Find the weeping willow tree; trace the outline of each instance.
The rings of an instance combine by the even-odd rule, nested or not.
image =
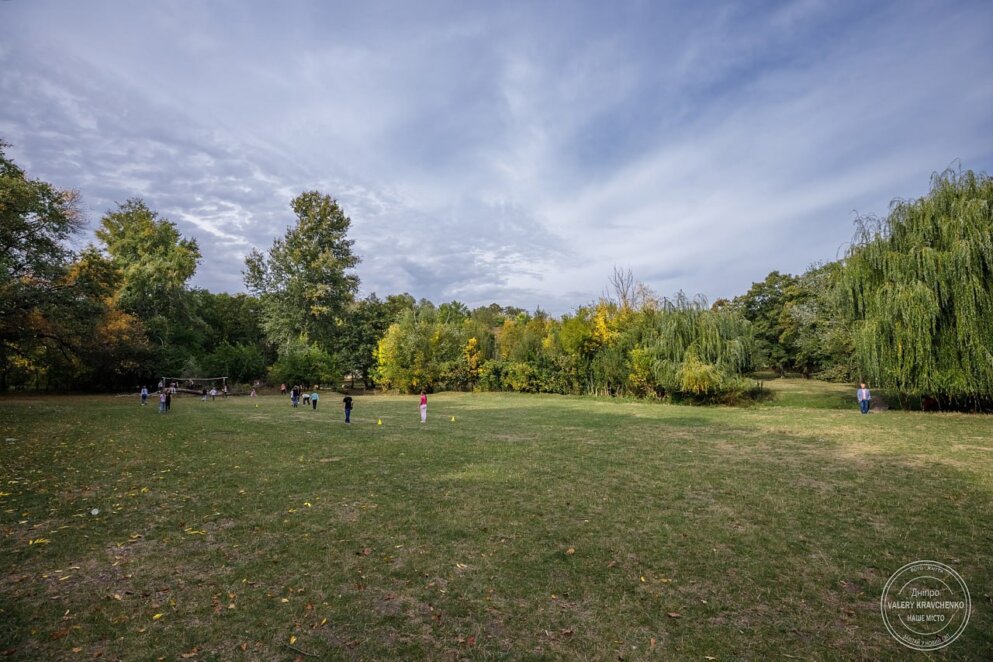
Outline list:
[[[744,386],[742,374],[750,368],[753,339],[750,324],[736,313],[727,309],[711,310],[702,298],[691,300],[680,294],[675,300],[665,300],[658,309],[644,311],[641,338],[630,354],[631,372],[629,380],[635,390],[647,395],[687,395],[701,397],[712,397],[741,390]]]
[[[840,291],[851,327],[856,359],[865,380],[882,387],[894,388],[902,395],[933,396],[941,406],[977,408],[993,404],[993,197],[993,181],[988,175],[950,171],[934,175],[929,194],[917,200],[894,202],[886,219],[862,219],[842,272]]]

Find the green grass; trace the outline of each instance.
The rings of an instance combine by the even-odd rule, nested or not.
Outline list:
[[[993,420],[988,416],[894,412],[859,416],[850,388],[788,380],[770,385],[778,394],[772,404],[740,409],[687,407],[602,399],[504,394],[448,394],[431,397],[429,424],[419,424],[416,397],[358,397],[352,426],[346,428],[334,398],[326,395],[315,413],[273,397],[204,403],[182,396],[166,416],[121,397],[21,397],[0,399],[0,651],[16,659],[294,659],[307,653],[324,659],[420,658],[901,659],[912,655],[888,635],[879,616],[879,596],[889,575],[909,561],[932,558],[955,567],[972,589],[973,616],[964,635],[932,658],[991,659],[993,648]]]

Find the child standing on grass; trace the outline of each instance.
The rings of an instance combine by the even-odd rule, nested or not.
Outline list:
[[[861,383],[860,387],[857,391],[857,398],[859,403],[861,414],[868,414],[871,398],[871,394],[865,383]]]
[[[319,395],[315,389],[310,396],[310,400],[313,410],[316,410],[318,405]]]
[[[141,405],[146,407],[149,394],[147,387],[143,385],[140,392],[141,400]]]
[[[343,399],[344,408],[345,416],[345,420],[346,424],[350,424],[350,416],[352,408],[352,397],[347,395]]]
[[[159,408],[158,413],[165,413],[166,409],[166,394],[164,390],[160,390],[159,395]]]
[[[426,394],[423,389],[420,394],[420,404],[419,406],[421,419],[421,423],[426,423],[427,413],[427,398]]]

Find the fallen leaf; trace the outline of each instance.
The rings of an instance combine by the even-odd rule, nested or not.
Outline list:
[[[289,639],[289,642],[291,645],[295,643],[297,639],[297,638],[295,635],[291,635]]]
[[[163,616],[163,614],[162,613],[158,613],[153,616],[153,620],[160,620]]]
[[[682,618],[682,615],[678,612],[669,612],[668,611],[667,616],[671,618]]]
[[[653,648],[656,646],[657,641],[654,637],[650,639],[650,647]]]
[[[572,547],[571,547],[566,550],[566,555],[574,555],[576,550]]]
[[[465,642],[467,646],[474,646],[476,643],[476,636],[472,635],[470,635],[470,636],[466,638]]]

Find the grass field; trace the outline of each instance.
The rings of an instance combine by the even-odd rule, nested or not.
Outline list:
[[[166,416],[125,397],[19,397],[0,399],[0,568],[0,654],[17,659],[477,659],[900,659],[923,656],[899,645],[884,629],[878,603],[886,579],[902,565],[920,558],[946,562],[961,574],[972,591],[973,616],[963,636],[931,658],[993,659],[993,417],[892,411],[860,417],[850,388],[789,381],[766,383],[779,393],[772,403],[749,408],[685,407],[603,399],[505,394],[442,394],[431,398],[428,424],[419,424],[416,397],[358,397],[352,426],[345,427],[335,398],[326,394],[316,412],[273,397],[205,402],[181,396]]]

